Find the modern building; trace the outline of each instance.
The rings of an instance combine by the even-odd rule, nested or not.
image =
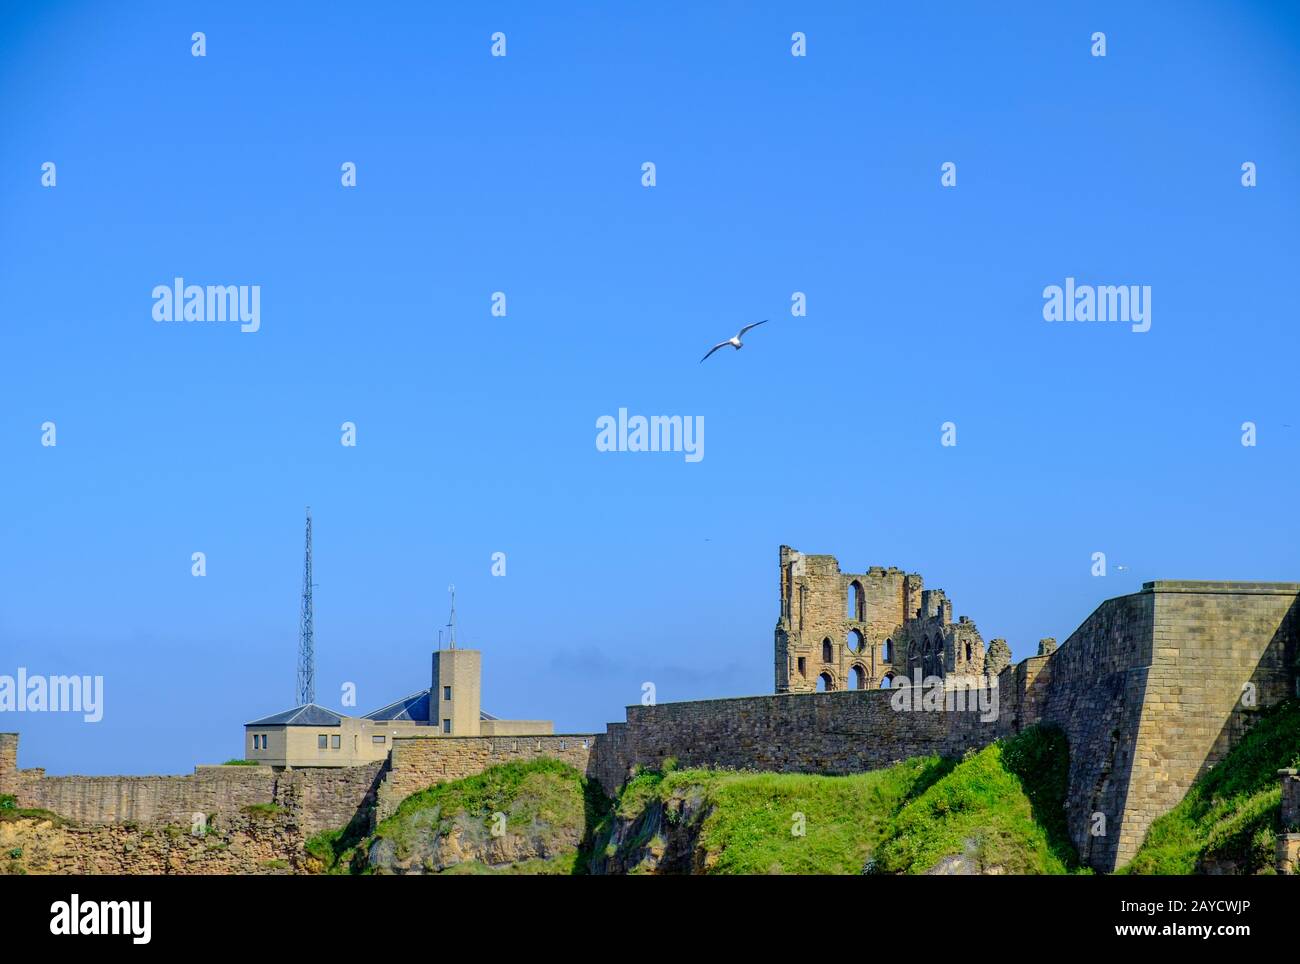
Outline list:
[[[468,649],[440,649],[433,653],[431,686],[359,717],[347,716],[315,704],[306,704],[245,724],[245,758],[271,767],[351,766],[385,759],[394,739],[403,736],[435,736],[454,737],[551,735],[555,730],[552,721],[502,720],[481,710],[481,651]]]

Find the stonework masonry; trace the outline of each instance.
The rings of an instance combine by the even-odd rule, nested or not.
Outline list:
[[[202,833],[193,833],[190,824],[149,826],[130,823],[73,826],[38,817],[0,821],[0,873],[197,875],[202,874],[274,874],[301,871],[308,861],[304,835],[291,814],[278,812],[229,814],[206,826]]]
[[[873,567],[863,573],[843,573],[833,555],[808,555],[783,545],[779,554],[781,607],[775,634],[775,679],[778,694],[875,688],[901,674],[910,676],[983,675],[986,647],[973,621],[963,615],[954,622],[952,605],[942,590],[926,590],[922,575],[893,568]]]
[[[569,761],[613,793],[636,766],[659,766],[670,756],[684,766],[837,774],[872,769],[915,755],[957,756],[1041,722],[1060,726],[1070,742],[1067,824],[1084,862],[1105,872],[1131,859],[1153,820],[1177,804],[1196,778],[1216,763],[1245,733],[1260,710],[1296,692],[1300,584],[1157,581],[1132,594],[1104,601],[1059,648],[1044,640],[1040,654],[1006,666],[980,683],[996,714],[957,708],[898,710],[893,689],[805,692],[627,707],[625,722],[610,724],[602,734],[525,737],[404,737],[395,740],[388,761],[363,767],[277,771],[269,767],[202,767],[185,777],[45,777],[41,770],[17,770],[17,734],[0,734],[0,793],[14,793],[22,806],[43,808],[85,824],[184,822],[195,812],[234,814],[250,803],[280,802],[307,833],[390,815],[405,796],[437,782],[469,776],[497,763],[547,756]],[[802,604],[793,588],[812,576],[843,581],[833,557],[814,557],[800,577],[783,551],[781,632],[791,639],[801,612],[816,639],[830,623],[862,625],[867,641],[892,640],[900,668],[908,662],[892,634],[915,596],[917,625],[944,642],[939,652],[917,651],[951,673],[965,659],[949,644],[964,639],[940,597],[922,597],[919,580],[885,569],[864,574],[863,615],[890,600],[884,621],[847,619],[847,596],[819,588],[815,578]],[[1300,787],[1294,779],[1282,791],[1292,814],[1300,813]],[[837,649],[829,662],[837,678],[847,656]],[[878,677],[888,660],[864,665]]]
[[[353,767],[280,770],[259,766],[199,766],[191,776],[46,776],[41,769],[19,770],[5,762],[16,759],[18,734],[0,734],[0,793],[14,794],[20,807],[47,810],[76,823],[90,825],[125,823],[189,826],[195,814],[235,816],[254,804],[276,804],[294,812],[303,831],[309,836],[322,830],[343,827],[373,802],[384,761]]]
[[[1277,840],[1277,871],[1281,874],[1300,874],[1300,774],[1294,769],[1286,769],[1278,772],[1281,779],[1280,830]]]
[[[400,737],[394,740],[390,758],[390,767],[378,790],[374,819],[376,823],[394,813],[401,801],[411,794],[435,784],[474,775],[494,765],[547,757],[569,763],[582,772],[589,772],[593,746],[599,738],[594,734],[582,735],[450,738],[429,736]]]
[[[997,678],[998,720],[990,725],[970,711],[900,712],[892,709],[889,691],[778,695],[630,708],[616,747],[623,759],[600,761],[605,773],[634,765],[656,765],[667,756],[689,765],[832,773],[872,768],[906,756],[930,753],[956,755],[1040,722],[1060,725],[1069,740],[1071,757],[1067,813],[1071,834],[1084,862],[1107,871],[1132,858],[1152,821],[1178,803],[1194,781],[1240,740],[1259,710],[1295,692],[1300,584],[1160,581],[1145,584],[1141,592],[1105,601],[1059,648],[1044,640],[1041,655],[1004,668]],[[823,575],[838,572],[831,557],[814,557]],[[791,598],[783,584],[783,620],[795,617],[784,608]],[[838,612],[839,598],[826,605]]]

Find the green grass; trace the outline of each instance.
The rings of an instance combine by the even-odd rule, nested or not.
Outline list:
[[[598,785],[564,762],[545,759],[504,764],[467,778],[438,784],[405,798],[394,813],[367,835],[358,825],[319,834],[307,841],[307,852],[319,862],[325,873],[367,872],[363,857],[377,840],[391,842],[399,859],[406,859],[426,848],[430,839],[448,835],[466,817],[490,835],[496,813],[506,814],[507,833],[522,834],[561,846],[557,841],[583,837],[607,810],[609,805]],[[474,859],[448,868],[443,872],[468,874],[581,873],[586,866],[577,847],[565,847],[555,855],[494,868]]]
[[[47,810],[31,808],[21,808],[17,806],[15,795],[5,794],[0,796],[0,822],[15,822],[22,819],[30,819],[48,821],[57,826],[63,826],[68,821],[52,812]]]
[[[791,874],[861,874],[869,856],[885,834],[890,816],[910,797],[941,777],[950,765],[936,756],[909,760],[886,769],[847,776],[834,777],[798,774],[675,772],[664,778],[665,790],[671,791],[688,783],[701,783],[714,807],[701,826],[699,840],[709,873],[728,874],[782,873]]]
[[[806,874],[925,873],[955,856],[969,869],[1009,873],[1066,873],[1080,870],[1068,836],[1064,808],[1068,769],[1065,735],[1053,728],[1030,728],[1023,733],[957,760],[934,757],[913,758],[873,772],[842,776],[680,769],[666,760],[665,772],[640,770],[612,802],[570,765],[547,759],[495,766],[475,776],[436,785],[411,795],[370,835],[357,825],[316,835],[306,844],[309,853],[326,873],[374,872],[365,856],[382,840],[386,859],[452,874],[566,874],[586,872],[593,851],[611,863],[605,870],[694,870],[722,874]],[[544,850],[552,855],[492,867],[475,858],[441,869],[432,842],[454,831],[470,844],[484,841],[496,812],[506,813],[511,833],[571,843]]]
[[[270,817],[284,812],[284,808],[279,804],[271,802],[245,805],[241,809],[243,812],[251,816],[264,817]]]
[[[490,830],[493,813],[506,813],[512,826],[542,822],[555,826],[583,826],[585,815],[582,776],[571,766],[551,758],[523,763],[511,763],[491,768],[478,775],[432,787],[406,798],[395,813],[376,828],[376,834],[396,843],[399,856],[406,856],[419,836],[430,833],[441,835],[448,833],[457,814],[466,813],[482,821],[485,830]]]
[[[1232,862],[1244,873],[1271,873],[1274,869],[1276,834],[1279,828],[1280,788],[1276,770],[1300,765],[1300,700],[1291,700],[1264,711],[1244,739],[1194,784],[1179,805],[1153,823],[1133,860],[1118,872],[1132,874],[1190,874],[1198,872],[1203,861]]]
[[[1068,774],[1068,751],[1064,734],[1055,728],[1031,727],[1018,735],[969,754],[949,772],[904,805],[890,821],[884,839],[875,854],[873,869],[880,873],[927,873],[947,858],[961,858],[975,869],[1012,874],[1061,874],[1079,871],[1078,857],[1068,837],[1064,807]]]
[[[689,848],[691,868],[709,873],[803,874],[926,873],[949,857],[963,858],[967,869],[999,870],[1005,873],[1065,873],[1078,870],[1077,855],[1068,837],[1064,807],[1068,775],[1068,751],[1064,735],[1055,728],[1030,728],[1020,735],[971,754],[961,761],[936,757],[914,758],[880,770],[848,776],[833,776],[692,770],[638,773],[624,788],[599,835],[600,852],[617,866],[632,870],[683,870],[682,847]],[[614,824],[627,836],[615,846]]]
[[[245,759],[230,759],[221,764],[223,766],[256,766],[260,765],[258,761]]]

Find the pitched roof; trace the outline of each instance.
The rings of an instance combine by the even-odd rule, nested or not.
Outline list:
[[[313,703],[300,706],[257,720],[244,724],[248,726],[295,725],[310,726],[339,726],[344,718],[340,714]]]
[[[417,722],[429,722],[429,705],[430,691],[426,689],[396,701],[365,715],[364,719],[375,721],[386,721],[407,720]]]
[[[418,723],[429,723],[429,713],[431,690],[426,689],[393,702],[364,716],[363,719],[382,722],[395,721],[410,721]],[[480,710],[480,720],[494,721],[499,718]]]

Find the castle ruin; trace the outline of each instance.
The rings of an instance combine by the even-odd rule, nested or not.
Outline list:
[[[495,764],[546,756],[571,762],[614,793],[636,766],[656,767],[671,757],[682,766],[828,774],[856,773],[920,755],[956,757],[1036,724],[1059,726],[1070,744],[1066,824],[1083,863],[1106,872],[1132,859],[1152,822],[1178,804],[1194,781],[1238,743],[1260,711],[1300,692],[1300,583],[1159,580],[1145,583],[1140,591],[1104,600],[1063,643],[1040,639],[1037,654],[1012,664],[1005,640],[993,639],[986,650],[973,622],[954,618],[945,594],[924,589],[920,576],[889,568],[842,574],[834,557],[780,548],[780,606],[776,635],[775,695],[627,706],[623,722],[609,723],[603,733],[527,735],[398,734],[384,760],[343,767],[199,767],[193,775],[154,777],[48,777],[39,769],[18,769],[18,735],[0,733],[0,794],[13,794],[20,806],[44,808],[85,824],[186,823],[194,811],[234,820],[250,803],[281,802],[304,833],[387,816],[409,794],[434,783],[474,775]],[[889,684],[916,675],[979,681],[998,710],[993,716],[958,708],[900,712]],[[1300,783],[1289,770],[1283,774],[1284,825],[1278,843],[1278,867],[1292,873],[1300,862]]]
[[[775,635],[775,686],[777,694],[890,687],[898,675],[909,677],[984,676],[986,647],[975,624],[966,615],[953,622],[953,607],[943,590],[925,590],[922,575],[873,566],[864,573],[842,573],[835,556],[809,555],[780,546],[780,612]]]

